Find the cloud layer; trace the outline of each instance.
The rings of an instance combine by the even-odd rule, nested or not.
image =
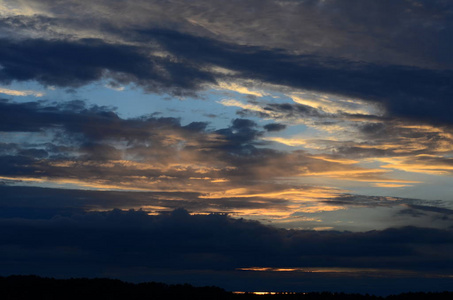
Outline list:
[[[42,1],[4,5],[2,23],[5,32],[19,31],[18,36],[2,38],[1,67],[0,77],[4,83],[13,80],[36,80],[46,85],[78,86],[109,77],[119,84],[134,83],[149,91],[189,94],[215,84],[220,80],[252,79],[293,88],[337,94],[372,102],[383,106],[389,116],[406,118],[436,124],[452,124],[449,116],[452,80],[451,41],[448,37],[452,30],[451,16],[452,6],[444,1],[362,1],[346,5],[340,1],[250,1],[243,3],[203,2],[140,2],[114,5],[101,1],[63,5]],[[123,17],[114,13],[119,9],[127,12]],[[230,73],[218,72],[220,67]],[[17,10],[30,13],[20,15]],[[97,14],[96,20],[92,20],[92,14]]]
[[[152,211],[168,210],[178,207],[169,200],[174,199],[178,204],[197,212],[225,212],[251,216],[267,216],[271,218],[288,217],[297,212],[310,213],[343,209],[334,199],[341,198],[348,191],[323,185],[299,184],[300,180],[319,177],[398,186],[418,182],[391,178],[386,169],[397,169],[411,166],[413,171],[428,169],[434,172],[449,171],[448,165],[449,161],[431,156],[420,156],[418,166],[404,161],[405,156],[380,160],[390,163],[384,169],[364,168],[357,165],[357,161],[336,156],[323,154],[314,155],[300,150],[285,152],[266,147],[271,145],[261,139],[265,133],[256,123],[248,119],[234,119],[227,129],[208,130],[205,122],[194,122],[183,126],[178,119],[172,118],[143,117],[134,119],[123,119],[107,108],[98,106],[88,107],[81,101],[67,102],[63,104],[50,104],[33,102],[20,104],[4,101],[0,104],[2,121],[1,128],[6,140],[1,144],[1,161],[0,176],[4,183],[59,188],[124,191],[153,193],[148,201],[135,201],[133,195],[121,208],[146,208]],[[118,201],[108,205],[98,203],[96,195],[91,204],[84,201],[85,209],[119,207]],[[413,202],[398,202],[387,202],[390,207]],[[431,165],[435,159],[439,160],[438,170]],[[362,206],[363,202],[355,201],[348,204]],[[374,206],[373,200],[364,206]]]
[[[318,289],[345,290],[352,278],[366,291],[388,288],[383,293],[418,287],[427,290],[452,286],[452,226],[451,183],[453,172],[453,118],[452,3],[444,0],[342,0],[148,1],[8,1],[0,1],[0,85],[0,153],[0,235],[2,273],[35,273],[52,276],[107,276],[133,280],[186,281],[207,285],[231,282],[230,289],[274,288],[289,289],[303,285]]]
[[[453,266],[449,259],[453,236],[451,231],[408,227],[404,228],[360,233],[336,232],[321,232],[277,229],[265,226],[257,222],[233,219],[223,215],[190,215],[184,210],[179,209],[165,215],[151,216],[142,211],[114,211],[76,214],[67,217],[57,216],[47,220],[1,219],[2,232],[1,239],[3,273],[19,270],[23,273],[42,273],[42,267],[46,270],[44,274],[61,277],[67,274],[83,274],[89,270],[94,271],[89,276],[108,276],[110,272],[117,272],[116,277],[127,278],[128,272],[139,270],[136,280],[146,278],[148,271],[151,275],[154,270],[162,270],[162,274],[183,269],[190,275],[202,270],[208,273],[216,274],[232,272],[242,276],[244,272],[252,272],[260,267],[270,272],[274,269],[294,269],[293,276],[310,276],[307,272],[322,273],[327,276],[340,272],[356,276],[364,271],[369,281],[384,274],[393,278],[440,278],[450,276]]]

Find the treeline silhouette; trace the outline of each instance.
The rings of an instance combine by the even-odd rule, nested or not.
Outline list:
[[[266,295],[258,295],[251,293],[236,294],[214,286],[204,287],[196,287],[186,284],[169,285],[163,283],[151,282],[134,284],[113,279],[95,279],[79,278],[64,279],[44,278],[32,275],[28,276],[13,275],[6,277],[0,277],[0,299],[9,300],[29,299],[38,300],[58,300],[63,299],[72,300],[105,299],[114,300],[119,299],[136,300],[141,299],[158,300],[162,299],[195,300],[224,300],[245,300],[249,299],[270,300],[353,300],[405,300],[422,299],[449,300],[453,299],[453,292],[429,293],[407,293],[383,297],[365,294],[352,294],[325,292],[295,293],[288,293],[284,292]]]

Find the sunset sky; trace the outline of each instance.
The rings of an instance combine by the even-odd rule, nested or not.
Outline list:
[[[381,293],[453,289],[453,3],[448,0],[135,0],[0,0],[0,275],[29,274],[59,277],[109,277],[132,281],[156,281],[219,286],[229,290],[320,290]]]

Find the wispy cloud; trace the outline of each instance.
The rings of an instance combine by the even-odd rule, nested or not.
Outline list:
[[[28,90],[15,90],[3,88],[0,87],[0,94],[3,94],[15,96],[27,96],[31,95],[37,97],[42,97],[46,94],[43,92]]]

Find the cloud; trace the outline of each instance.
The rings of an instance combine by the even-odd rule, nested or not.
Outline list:
[[[356,159],[370,158],[393,157],[398,160],[399,157],[412,161],[420,160],[422,156],[430,157],[446,158],[451,150],[452,138],[452,129],[448,126],[442,126],[422,125],[414,121],[379,117],[367,118],[363,116],[344,114],[327,115],[317,119],[304,119],[304,115],[300,113],[289,116],[279,119],[288,121],[302,119],[303,124],[320,132],[325,136],[324,138],[304,136],[298,139],[307,148],[320,150],[333,153],[345,157]],[[286,139],[280,139],[283,144]]]
[[[451,176],[453,69],[452,50],[453,6],[445,0],[345,1],[283,1],[277,0],[221,1],[216,0],[115,2],[102,0],[60,1],[3,1],[0,5],[0,82],[9,87],[0,90],[13,101],[0,100],[0,191],[2,195],[0,214],[2,252],[11,269],[29,272],[45,268],[51,273],[96,274],[165,274],[174,279],[177,272],[220,272],[227,277],[246,278],[252,268],[264,268],[269,279],[273,269],[364,270],[376,269],[387,277],[411,274],[430,277],[451,275],[451,213],[446,203],[385,196],[369,196],[379,190],[382,195],[415,193],[422,180],[431,180],[430,175]],[[185,111],[183,119],[156,114],[126,119],[114,107],[90,106],[83,101],[62,102],[58,91],[47,91],[50,101],[24,102],[19,96],[40,96],[37,88],[17,88],[30,83],[78,91],[86,97],[96,96],[82,87],[97,83],[116,98],[140,91],[180,97],[197,96],[224,106],[226,115],[236,107],[240,109],[230,123],[216,128],[199,120],[187,124],[194,111]],[[222,215],[191,215],[187,213],[225,213],[294,228],[378,228],[415,224],[435,229],[404,227],[368,232],[282,230]],[[113,208],[140,209],[144,211],[109,211]],[[299,278],[310,281],[313,277],[299,274]],[[216,125],[216,114],[209,112]],[[123,90],[121,94],[107,89]]]
[[[220,89],[226,90],[230,90],[238,93],[255,96],[258,97],[264,97],[262,96],[266,95],[261,92],[257,91],[253,91],[248,88],[244,86],[241,86],[235,83],[231,83],[221,82],[218,84]]]
[[[26,96],[31,95],[36,97],[40,97],[44,96],[44,93],[42,92],[35,91],[29,90],[21,91],[17,90],[13,90],[4,88],[0,88],[0,93],[8,95],[17,96]]]
[[[408,203],[406,209],[403,209],[398,213],[402,215],[406,214],[416,218],[427,215],[431,215],[433,220],[441,220],[449,222],[453,221],[452,220],[453,210],[444,207],[430,206],[426,205],[422,205],[414,203],[412,204]]]
[[[441,110],[449,108],[448,100],[451,95],[448,82],[451,82],[452,74],[450,70],[434,70],[394,65],[384,65],[354,62],[335,58],[328,58],[311,55],[291,55],[274,50],[270,50],[227,44],[216,41],[169,31],[152,30],[146,33],[160,43],[170,52],[177,56],[196,61],[197,63],[214,64],[238,71],[241,77],[256,79],[266,82],[309,90],[342,95],[347,97],[363,99],[383,105],[389,115],[413,119],[425,120],[436,123],[449,123],[449,118]]]
[[[285,129],[287,126],[285,124],[275,123],[272,123],[264,125],[264,129],[265,129],[269,132],[281,131]]]
[[[262,92],[253,91],[233,81],[244,79],[311,91],[328,93],[374,103],[384,107],[388,116],[418,120],[436,124],[452,124],[449,117],[452,73],[447,55],[439,55],[438,48],[428,49],[411,57],[410,50],[421,48],[407,45],[424,44],[434,36],[440,37],[442,51],[449,53],[451,46],[444,37],[453,28],[448,16],[448,5],[440,1],[433,4],[419,2],[422,7],[429,7],[428,11],[437,15],[436,19],[417,5],[402,1],[395,4],[378,5],[370,3],[376,10],[370,20],[360,19],[360,13],[369,12],[362,3],[353,10],[338,1],[317,4],[305,2],[291,8],[308,16],[312,11],[320,16],[319,21],[310,17],[313,22],[310,26],[314,31],[318,22],[323,28],[314,38],[330,36],[339,43],[331,54],[320,49],[332,49],[325,46],[309,46],[306,40],[301,42],[307,49],[298,51],[287,44],[269,45],[264,38],[251,44],[235,42],[234,35],[239,34],[245,27],[231,31],[231,36],[206,34],[205,30],[193,29],[193,22],[177,22],[181,27],[169,28],[161,24],[174,19],[168,12],[156,19],[160,26],[144,25],[150,16],[162,14],[160,3],[155,6],[140,2],[129,7],[131,12],[137,12],[136,18],[140,24],[131,24],[127,18],[112,20],[107,12],[112,9],[101,1],[93,9],[100,12],[100,23],[92,29],[102,31],[88,38],[59,39],[27,38],[15,40],[3,38],[0,77],[5,82],[13,80],[36,80],[46,85],[67,86],[79,86],[105,78],[111,78],[119,84],[135,83],[148,91],[178,94],[191,94],[219,82],[227,82],[226,88],[262,96]],[[267,33],[277,30],[281,37],[286,35],[275,27],[277,20],[293,14],[285,7],[274,1],[266,1],[258,11],[258,15],[272,8],[281,13],[270,19],[258,19],[264,24],[271,23]],[[80,13],[78,21],[63,20],[67,27],[74,26],[79,34],[82,20],[88,17],[77,4],[71,8],[33,3],[45,10],[66,14],[72,9]],[[393,15],[402,14],[407,15],[406,23],[396,24],[403,32],[395,32],[392,27],[377,22],[379,16],[389,18],[388,9]],[[359,52],[350,58],[351,45],[384,50],[379,53],[368,53],[362,58]],[[383,32],[392,32],[400,38],[391,37],[390,46],[379,45]],[[348,21],[342,18],[338,29],[327,24],[338,19],[338,10],[350,17]],[[352,28],[359,24],[363,26],[359,34],[360,38],[349,36]],[[213,72],[213,68],[231,70],[234,74]],[[186,15],[181,7],[168,10],[180,15]],[[116,26],[125,21],[130,26],[121,31]],[[423,32],[424,42],[409,32]],[[189,15],[198,11],[202,6],[190,6]],[[116,43],[105,38],[110,34],[117,37]],[[375,31],[376,35],[365,34],[366,28]],[[334,38],[337,33],[346,40]],[[384,60],[386,51],[395,52],[387,56]],[[218,8],[214,14],[219,13],[226,17]],[[235,12],[239,7],[228,7]],[[326,40],[317,45],[329,44]],[[427,57],[422,58],[423,53],[429,53]],[[227,16],[233,19],[235,14]],[[216,3],[222,7],[226,4]]]
[[[287,218],[300,211],[309,213],[344,209],[333,202],[325,202],[326,199],[334,199],[348,190],[330,187],[331,179],[373,185],[412,185],[420,182],[412,180],[393,178],[390,166],[384,168],[364,167],[359,161],[341,155],[315,154],[299,150],[285,152],[272,149],[269,140],[294,145],[305,145],[308,141],[292,141],[266,137],[256,122],[248,119],[234,119],[228,127],[211,131],[205,122],[194,122],[183,126],[177,118],[147,116],[124,120],[109,108],[96,106],[87,107],[83,101],[75,101],[58,104],[40,103],[15,103],[4,101],[0,104],[0,115],[4,121],[0,125],[5,137],[5,143],[0,144],[0,178],[9,185],[37,186],[57,188],[164,193],[158,198],[151,197],[148,202],[131,202],[127,208],[156,207],[156,211],[175,208],[164,195],[174,198],[173,192],[181,192],[177,203],[198,212],[227,212],[244,216],[264,216],[274,219]],[[111,208],[116,206],[97,205],[93,208]]]
[[[195,201],[200,205],[196,210],[223,211],[245,214],[267,209],[272,210],[272,215],[291,214],[296,208],[291,202],[307,199],[306,205],[316,209],[310,187],[295,186],[284,181],[279,182],[279,177],[298,176],[306,165],[319,169],[338,163],[312,159],[304,153],[289,154],[258,146],[264,144],[259,139],[263,133],[255,122],[247,119],[234,119],[228,128],[209,131],[206,123],[195,122],[182,126],[178,119],[147,117],[132,119],[123,119],[108,109],[96,106],[88,107],[79,101],[56,105],[33,103],[12,103],[4,101],[0,103],[3,122],[0,127],[6,134],[8,143],[1,144],[2,155],[0,160],[4,162],[0,168],[0,178],[10,184],[72,188],[77,189],[148,191],[167,193],[177,191],[194,195],[193,199],[181,198],[188,202]],[[241,190],[240,195],[250,197],[244,207],[237,200],[237,194],[228,194],[232,190]],[[211,195],[225,192],[221,199],[197,201],[200,199],[217,198]],[[313,189],[325,190],[326,196],[337,191],[320,188]],[[21,141],[21,134],[26,136],[28,143]],[[146,205],[163,206],[154,202]]]
[[[445,230],[408,227],[358,233],[331,231],[284,230],[265,226],[257,222],[231,218],[224,215],[190,215],[184,210],[179,209],[167,214],[152,216],[143,211],[123,211],[117,210],[57,216],[50,219],[0,219],[0,226],[9,230],[1,230],[0,241],[3,253],[2,264],[9,267],[2,270],[3,274],[19,269],[31,273],[42,274],[42,267],[48,263],[60,267],[55,269],[60,275],[76,273],[81,269],[98,270],[90,276],[99,276],[111,268],[120,267],[171,270],[189,270],[234,271],[240,268],[261,267],[284,268],[365,268],[402,270],[420,272],[428,276],[448,275],[453,267],[448,260],[453,239],[451,231]]]
[[[453,161],[451,158],[439,156],[425,154],[421,154],[414,157],[407,157],[385,158],[381,158],[377,160],[383,162],[382,168],[403,170],[407,172],[412,172],[428,174],[439,175],[452,175],[453,167]]]
[[[317,54],[324,56],[332,56],[345,57],[350,60],[440,68],[451,68],[452,62],[448,51],[451,47],[450,35],[452,30],[451,13],[451,4],[443,0],[429,1],[398,1],[377,2],[372,0],[356,1],[347,4],[341,1],[283,1],[267,0],[263,1],[231,2],[199,0],[188,3],[183,1],[164,2],[156,1],[137,1],[133,3],[120,3],[112,5],[109,1],[70,1],[64,4],[56,4],[51,1],[28,1],[24,3],[13,3],[2,9],[5,17],[5,25],[15,31],[30,36],[41,34],[67,36],[82,38],[102,37],[109,40],[129,41],[135,37],[132,32],[138,28],[144,30],[152,28],[174,29],[192,35],[217,39],[224,42],[270,49],[280,48],[290,53]],[[120,15],[118,11],[126,12]]]
[[[106,78],[110,78],[118,84],[125,84],[134,83],[149,91],[159,92],[163,90],[168,91],[172,90],[176,93],[183,90],[191,90],[198,89],[201,83],[215,82],[210,74],[189,65],[175,62],[164,57],[150,56],[146,54],[146,50],[138,47],[106,43],[102,40],[86,39],[76,41],[35,39],[15,41],[3,38],[1,42],[3,46],[0,51],[1,59],[0,80],[7,83],[16,80],[24,81],[35,80],[45,85],[65,87],[76,87]]]

